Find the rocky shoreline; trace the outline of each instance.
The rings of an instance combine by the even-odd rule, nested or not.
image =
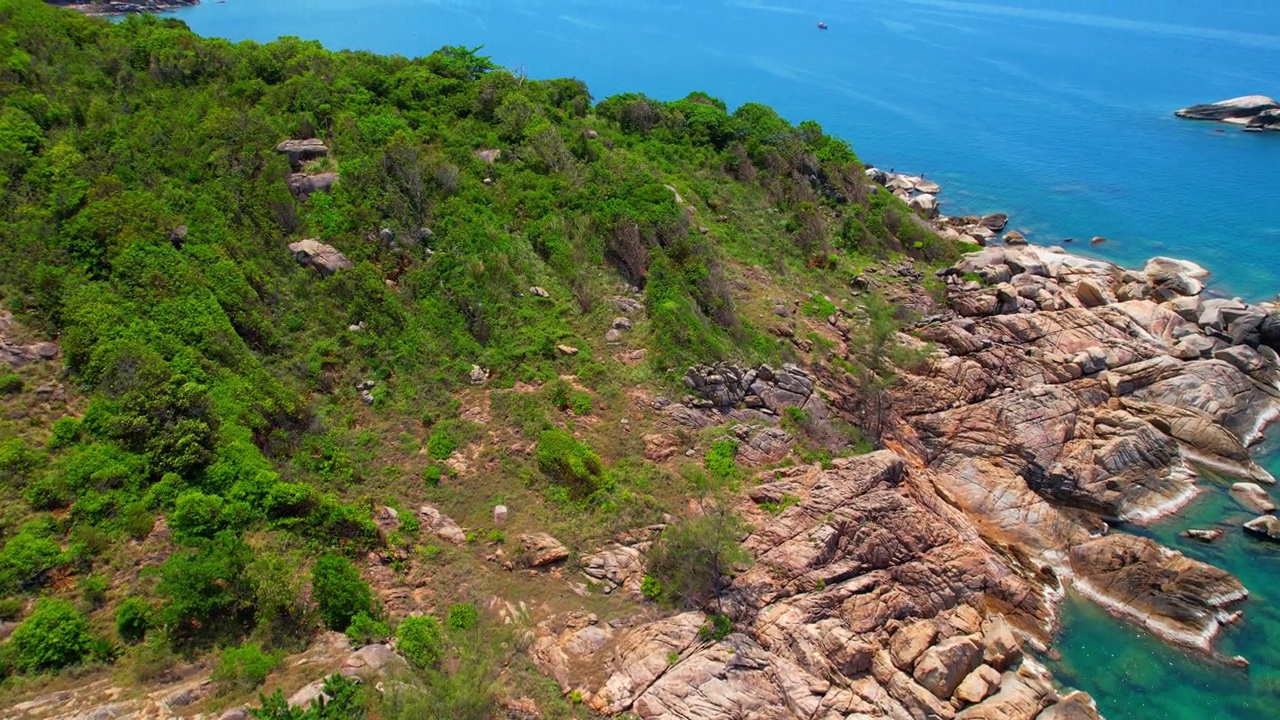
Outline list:
[[[108,16],[147,13],[160,13],[180,8],[199,4],[201,0],[106,0],[95,2],[83,2],[52,0],[45,0],[49,3],[74,10],[83,14],[94,16]]]
[[[947,300],[914,329],[934,349],[930,360],[892,391],[893,417],[883,451],[832,462],[763,472],[742,508],[756,527],[744,544],[755,560],[720,600],[736,631],[718,642],[698,641],[704,613],[604,622],[588,614],[551,618],[540,625],[532,653],[541,668],[600,712],[711,719],[747,707],[769,718],[1097,718],[1089,696],[1056,688],[1047,672],[1020,649],[1047,650],[1057,629],[1056,607],[1068,588],[1168,641],[1243,668],[1247,659],[1217,657],[1212,643],[1223,627],[1240,619],[1249,592],[1232,574],[1113,526],[1150,523],[1180,510],[1202,490],[1201,466],[1246,482],[1265,498],[1274,478],[1251,458],[1247,449],[1280,414],[1280,307],[1204,296],[1206,271],[1192,263],[1157,257],[1139,271],[1029,243],[1018,233],[995,245],[1007,217],[948,218],[937,212],[937,185],[870,169],[867,176],[930,216],[931,226],[988,245],[938,274],[947,286]],[[788,406],[856,417],[856,380],[829,367],[743,368],[692,368],[685,377],[690,398],[655,404],[685,427],[768,422]],[[620,545],[591,558],[590,568],[609,567],[614,587],[638,588],[642,569]],[[1266,513],[1242,530],[1264,541],[1279,519]],[[843,340],[858,318],[839,314],[826,320]],[[783,506],[776,516],[758,509]]]

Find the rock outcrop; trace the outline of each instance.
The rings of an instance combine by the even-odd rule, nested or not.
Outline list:
[[[1243,126],[1245,130],[1257,131],[1268,130],[1280,130],[1280,104],[1270,97],[1259,95],[1252,95],[1235,98],[1214,103],[1196,105],[1175,111],[1176,116],[1187,119],[1217,121]]]
[[[304,162],[329,155],[329,149],[321,140],[314,138],[307,139],[292,139],[281,142],[276,148],[276,152],[284,154],[294,169],[299,169]]]

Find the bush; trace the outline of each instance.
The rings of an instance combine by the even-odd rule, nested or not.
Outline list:
[[[115,622],[118,635],[126,643],[136,643],[142,640],[151,626],[153,618],[153,610],[145,601],[137,597],[130,597],[123,601],[117,608],[115,616]]]
[[[50,598],[41,600],[27,619],[14,629],[10,640],[16,654],[15,663],[17,668],[24,672],[36,672],[53,671],[79,663],[90,655],[94,644],[89,632],[89,624],[87,618],[66,601]]]
[[[12,621],[16,620],[20,617],[24,607],[23,601],[17,598],[0,599],[0,621]]]
[[[478,622],[478,613],[473,604],[455,604],[450,606],[447,621],[447,625],[451,630],[458,631],[465,631],[474,628]]]
[[[730,620],[727,616],[720,614],[713,614],[708,617],[707,621],[698,631],[699,640],[715,642],[722,639],[732,632],[732,624]]]
[[[369,613],[372,608],[372,595],[368,583],[363,580],[357,567],[350,560],[332,553],[319,556],[312,570],[312,599],[316,602],[322,619],[327,627],[333,630],[343,631],[350,626],[354,617],[361,613]]]
[[[32,588],[42,583],[47,572],[66,561],[60,546],[51,536],[51,529],[47,523],[38,520],[25,523],[15,535],[9,538],[0,551],[0,589],[11,590]]]
[[[357,647],[386,640],[391,634],[388,624],[384,621],[373,618],[366,612],[362,611],[354,616],[351,623],[347,628],[345,633],[352,645]]]
[[[454,418],[439,421],[434,427],[432,434],[428,441],[427,448],[429,457],[437,461],[442,461],[448,458],[456,449],[465,445],[474,437],[478,428],[475,424],[465,420]]]
[[[219,692],[229,694],[246,692],[261,685],[273,668],[279,664],[279,659],[274,655],[264,652],[257,643],[247,643],[237,648],[226,649],[221,653],[211,674],[211,678],[218,687]]]
[[[443,475],[443,468],[438,465],[429,465],[422,470],[422,475],[425,485],[429,487],[437,487],[439,484]]]
[[[591,449],[562,430],[554,429],[541,432],[536,451],[536,457],[539,468],[552,483],[567,488],[571,494],[579,498],[584,498],[605,487],[607,483],[603,466],[599,458]]]
[[[23,438],[13,438],[0,444],[0,474],[6,476],[8,484],[19,486],[35,474],[45,463],[45,456],[29,446]]]
[[[7,395],[12,395],[19,392],[23,389],[24,383],[22,379],[19,375],[12,372],[0,374],[0,394]]]
[[[738,444],[731,440],[716,440],[704,458],[704,466],[713,479],[722,483],[730,480],[735,476],[737,468],[735,460]]]
[[[246,569],[252,559],[252,552],[245,542],[231,533],[224,532],[195,549],[181,551],[170,556],[160,569],[161,579],[157,587],[159,593],[170,598],[158,616],[175,639],[190,639],[199,636],[209,637],[228,629],[239,630],[252,618],[254,603],[252,588],[246,576]]]
[[[326,678],[323,688],[323,698],[313,699],[306,709],[290,706],[280,688],[271,696],[260,695],[261,708],[249,709],[249,715],[257,720],[364,720],[367,716],[361,685],[358,680],[335,674]]]
[[[90,607],[95,609],[101,606],[105,601],[107,592],[110,586],[109,579],[104,575],[96,574],[80,578],[79,587],[83,599]]]
[[[443,641],[440,627],[435,618],[427,616],[409,617],[401,622],[396,632],[397,641],[396,648],[413,666],[419,669],[434,668],[439,661],[443,651]]]

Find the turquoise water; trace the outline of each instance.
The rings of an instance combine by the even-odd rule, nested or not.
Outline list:
[[[1105,236],[1108,243],[1074,248],[1133,266],[1158,253],[1191,259],[1214,271],[1216,289],[1258,300],[1280,293],[1280,202],[1280,135],[1260,136],[1172,118],[1177,107],[1253,93],[1280,95],[1280,6],[1270,0],[908,0],[656,2],[645,0],[372,0],[227,0],[178,12],[200,34],[264,41],[286,34],[321,40],[326,46],[419,56],[446,44],[483,45],[496,62],[536,77],[577,76],[599,97],[636,90],[667,100],[701,89],[736,105],[749,100],[768,103],[794,121],[811,118],[852,143],[865,162],[925,174],[942,184],[945,213],[1005,211],[1034,242]],[[1149,530],[1157,540],[1235,572],[1251,590],[1244,621],[1223,636],[1221,649],[1254,661],[1247,674],[1186,656],[1074,599],[1067,603],[1057,671],[1066,683],[1091,691],[1110,718],[1280,718],[1280,546],[1265,547],[1244,538],[1237,525],[1245,517],[1216,485],[1180,517]],[[1178,538],[1179,530],[1218,524],[1230,530],[1218,545],[1204,546]],[[1280,453],[1267,451],[1262,462],[1280,475]]]

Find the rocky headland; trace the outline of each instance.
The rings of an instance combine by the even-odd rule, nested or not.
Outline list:
[[[1214,656],[1213,638],[1238,618],[1249,591],[1232,574],[1116,528],[1151,522],[1180,509],[1209,483],[1202,469],[1242,481],[1236,489],[1261,516],[1240,530],[1264,539],[1277,537],[1276,517],[1268,512],[1271,475],[1250,458],[1248,448],[1280,410],[1280,315],[1276,307],[1205,295],[1205,270],[1191,263],[1155,257],[1141,271],[1026,243],[1017,234],[1009,244],[988,246],[939,273],[947,286],[946,301],[914,329],[933,355],[893,390],[886,450],[864,456],[762,473],[741,506],[756,528],[744,542],[755,562],[733,582],[716,609],[732,617],[734,632],[717,642],[698,638],[705,613],[607,622],[589,614],[558,616],[540,623],[533,653],[541,668],[602,713],[633,712],[643,718],[1085,718],[1098,716],[1089,696],[1055,687],[1048,673],[1022,649],[1045,650],[1053,640],[1056,604],[1069,588],[1174,644]],[[829,367],[743,368],[729,365],[689,370],[685,401],[655,404],[685,426],[765,422],[792,406],[812,414],[858,416],[856,380]],[[589,578],[608,566],[612,585],[638,592],[641,568],[635,549],[618,544],[587,560]],[[935,218],[933,226],[975,240],[994,241],[1008,218]],[[938,191],[888,174],[877,181],[911,199]],[[837,314],[826,321],[844,339],[859,318]],[[784,506],[776,516],[758,509]]]
[[[1216,121],[1241,126],[1247,131],[1280,130],[1280,104],[1270,97],[1259,95],[1252,95],[1235,98],[1214,103],[1196,105],[1178,110],[1174,115],[1186,119]]]

